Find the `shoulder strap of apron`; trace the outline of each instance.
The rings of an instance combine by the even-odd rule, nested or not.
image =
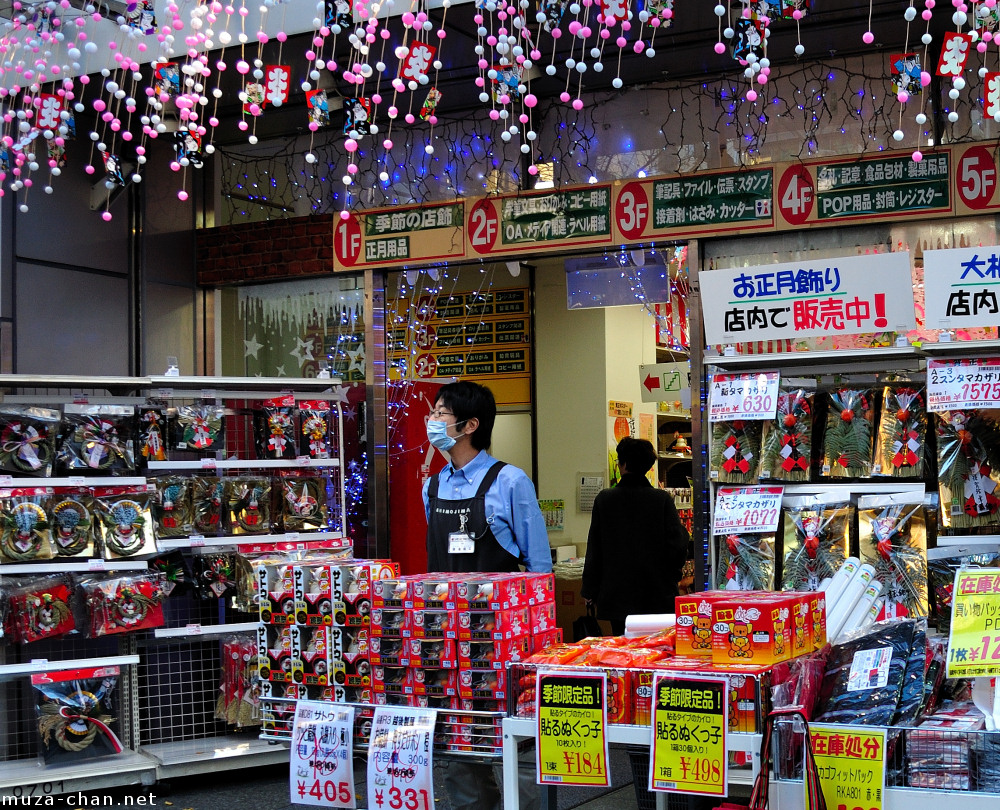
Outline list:
[[[439,473],[435,473],[430,479],[430,482],[428,488],[428,500],[433,501],[437,498],[439,482]]]
[[[487,472],[476,493],[476,497],[483,497],[496,480],[502,468],[506,466],[506,462],[501,461],[497,461]]]

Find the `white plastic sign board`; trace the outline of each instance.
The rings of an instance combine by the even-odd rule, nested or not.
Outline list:
[[[1000,358],[974,360],[928,361],[927,373],[928,412],[934,412],[974,409],[991,409],[1000,408]]]
[[[1000,320],[1000,246],[924,251],[925,325],[928,329],[952,330],[996,325]]]
[[[353,765],[353,739],[354,707],[318,701],[300,700],[296,705],[290,761],[290,799],[292,803],[325,807],[356,808]]]
[[[405,707],[377,707],[374,714],[369,745],[367,780],[369,810],[433,810],[434,804],[432,769],[433,737],[436,719],[436,710]]]
[[[740,420],[771,420],[775,418],[777,405],[779,378],[778,372],[763,372],[742,374],[712,374],[709,395],[709,422]]]
[[[699,275],[705,333],[708,344],[721,344],[893,331],[906,332],[915,328],[915,318],[909,252],[897,252],[707,271]]]

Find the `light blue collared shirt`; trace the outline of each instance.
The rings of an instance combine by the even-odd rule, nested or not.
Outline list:
[[[544,518],[539,508],[533,484],[524,471],[507,463],[501,470],[496,480],[485,495],[485,509],[490,529],[498,544],[511,554],[520,558],[530,573],[549,573],[552,569],[550,548]],[[497,460],[482,449],[475,458],[459,470],[449,463],[439,472],[438,499],[443,500],[461,500],[473,498],[486,473]],[[428,481],[422,487],[425,516],[429,521]]]

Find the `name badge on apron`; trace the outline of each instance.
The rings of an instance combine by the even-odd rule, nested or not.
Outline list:
[[[458,532],[450,532],[448,536],[448,554],[471,554],[475,552],[475,542],[466,530],[466,524],[469,516],[465,514],[459,514],[460,526]]]

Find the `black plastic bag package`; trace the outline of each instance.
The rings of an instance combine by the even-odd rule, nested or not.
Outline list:
[[[1000,733],[982,733],[976,735],[975,746],[973,753],[972,772],[974,789],[983,792],[996,793],[1000,792]]]
[[[903,674],[903,680],[897,710],[893,717],[891,726],[913,726],[921,715],[924,704],[928,656],[928,645],[926,629],[918,623],[914,628],[909,656]]]
[[[814,720],[818,722],[885,726],[890,724],[898,709],[916,625],[915,620],[903,620],[877,624],[833,647],[828,659]]]

